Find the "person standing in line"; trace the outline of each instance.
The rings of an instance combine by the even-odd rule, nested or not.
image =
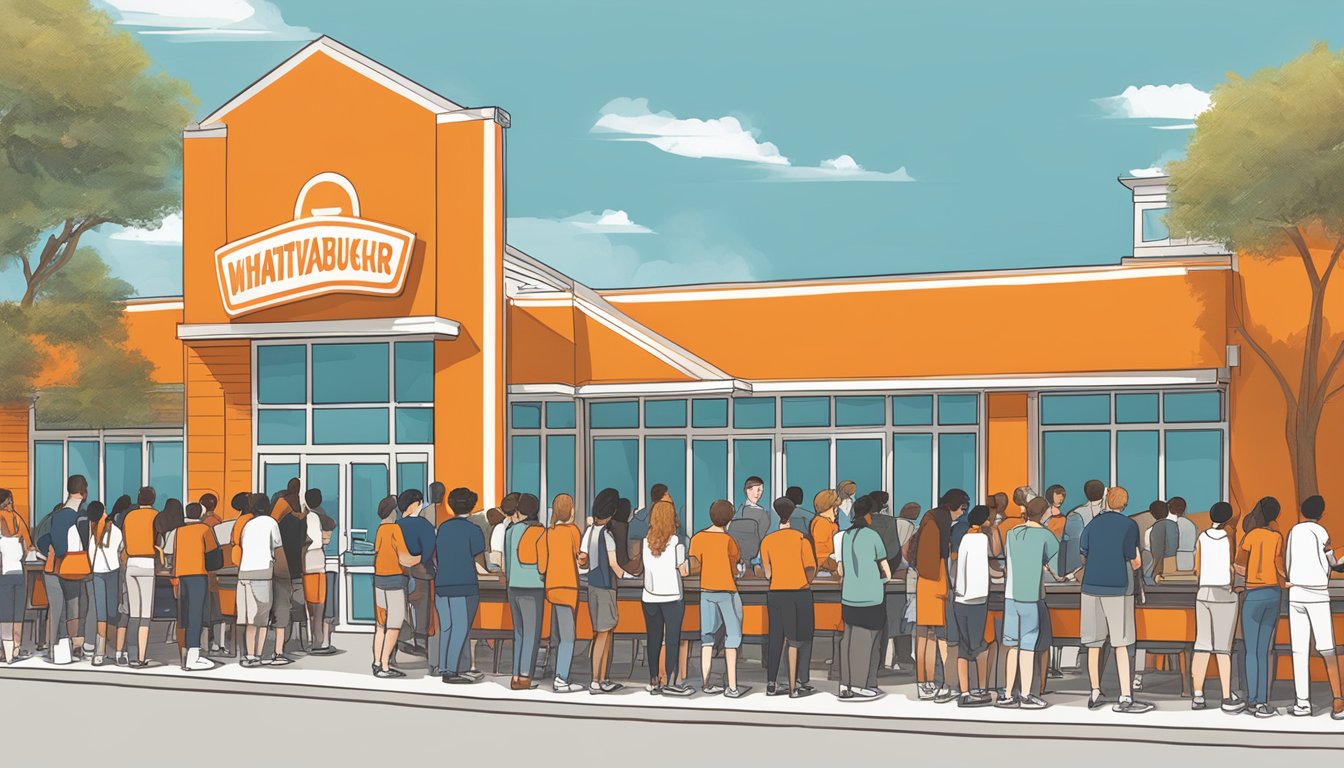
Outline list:
[[[325,617],[325,609],[327,598],[327,581],[325,545],[331,533],[324,526],[321,490],[311,487],[305,492],[302,510],[306,539],[303,569],[303,591],[307,609],[307,618],[309,629],[309,655],[332,655],[337,651],[330,646],[330,634]]]
[[[852,480],[843,480],[836,485],[837,512],[836,521],[840,532],[847,530],[851,523],[852,510],[856,500],[857,486],[856,482]]]
[[[608,488],[598,492],[591,510],[592,520],[583,537],[578,558],[581,573],[586,573],[588,578],[587,601],[591,626],[594,633],[591,652],[592,674],[588,692],[595,695],[612,693],[624,687],[608,679],[608,674],[613,635],[618,622],[616,579],[630,577],[618,562],[616,542],[609,528],[620,498],[617,490]]]
[[[744,520],[751,520],[756,526],[756,532],[760,540],[770,531],[770,514],[759,504],[764,492],[763,480],[756,476],[751,476],[744,482],[744,495],[745,499],[735,515],[735,519]]]
[[[539,571],[544,577],[546,596],[552,607],[551,646],[555,660],[556,675],[553,681],[553,690],[558,693],[572,693],[582,690],[582,686],[572,683],[570,679],[574,645],[576,637],[576,617],[578,601],[578,557],[581,537],[578,528],[574,525],[575,505],[573,498],[567,494],[558,494],[552,501],[550,526],[538,542],[535,556],[527,552],[522,553],[522,562],[536,562]]]
[[[834,576],[838,568],[835,558],[835,537],[840,531],[837,521],[838,509],[838,496],[834,490],[827,489],[820,492],[814,497],[813,504],[816,514],[812,519],[809,531],[814,548],[820,576]]]
[[[954,628],[949,628],[949,639],[955,632],[961,649],[957,664],[957,674],[961,693],[957,704],[961,707],[977,707],[992,704],[993,700],[987,689],[989,671],[985,633],[988,616],[988,597],[991,576],[1000,576],[1003,572],[990,561],[990,540],[982,528],[988,523],[991,512],[986,505],[976,505],[965,517],[969,522],[969,527],[959,542],[953,606]],[[970,684],[969,667],[973,659],[976,665],[978,681],[973,689]]]
[[[1197,539],[1200,532],[1196,524],[1187,517],[1188,503],[1183,497],[1175,496],[1168,500],[1168,506],[1171,517],[1178,529],[1178,535],[1175,567],[1178,572],[1193,572]]]
[[[207,574],[212,570],[211,561],[217,557],[213,570],[223,563],[213,528],[201,522],[204,510],[200,502],[186,504],[184,524],[174,531],[173,572],[179,583],[179,622],[178,637],[183,671],[204,671],[217,667],[215,662],[201,655],[200,649],[208,594]]]
[[[1248,707],[1254,716],[1265,719],[1280,713],[1269,704],[1269,690],[1272,673],[1270,669],[1270,652],[1278,623],[1285,579],[1283,538],[1278,531],[1276,521],[1282,507],[1274,497],[1263,497],[1250,515],[1248,530],[1241,540],[1236,570],[1245,580],[1241,625],[1245,651],[1245,676]]]
[[[660,501],[671,501],[667,486],[662,483],[654,483],[650,488],[646,504],[632,514],[627,533],[630,547],[629,552],[632,562],[642,562],[642,549],[643,543],[649,532],[651,524],[652,507]]]
[[[1082,532],[1093,519],[1104,511],[1105,484],[1098,480],[1092,479],[1084,483],[1084,494],[1086,502],[1070,511],[1065,519],[1064,534],[1061,539],[1060,566],[1060,573],[1073,573],[1081,568],[1080,544]]]
[[[915,606],[918,572],[905,558],[908,544],[914,536],[922,509],[919,503],[911,501],[904,503],[896,520],[899,550],[896,554],[902,558],[899,569],[892,572],[895,578],[903,580],[905,587],[904,593],[890,596],[893,600],[889,605],[888,611],[895,609],[898,613],[897,617],[888,616],[889,632],[893,642],[893,648],[891,669],[900,671],[899,660],[914,661]]]
[[[686,547],[677,534],[678,522],[675,507],[669,499],[653,503],[648,522],[649,530],[640,548],[643,588],[641,603],[646,626],[646,650],[651,680],[646,690],[653,695],[690,696],[694,691],[681,680],[686,671],[679,666],[678,653],[684,609],[683,579],[689,574]]]
[[[1153,710],[1153,704],[1133,699],[1129,649],[1135,642],[1136,632],[1134,591],[1141,567],[1138,526],[1122,513],[1128,504],[1128,493],[1122,487],[1113,487],[1106,492],[1105,511],[1093,519],[1082,532],[1078,544],[1082,564],[1081,599],[1081,640],[1088,649],[1088,668],[1092,689],[1088,703],[1088,709],[1098,709],[1105,701],[1101,688],[1101,668],[1102,652],[1108,641],[1114,650],[1121,692],[1119,702],[1111,708],[1119,713],[1140,714]]]
[[[545,599],[544,583],[535,563],[537,543],[546,530],[539,522],[540,501],[535,495],[525,493],[518,496],[513,522],[506,527],[502,576],[512,617],[513,635],[513,673],[510,683],[511,690],[528,690],[538,686],[531,681],[536,670]],[[532,562],[523,562],[522,552],[532,552]]]
[[[232,656],[226,637],[226,627],[220,597],[220,588],[218,576],[212,572],[207,574],[208,590],[208,597],[205,618],[205,626],[210,638],[209,649],[210,655]],[[206,492],[197,499],[203,508],[202,522],[213,529],[224,522],[224,518],[217,511],[219,499],[214,492]]]
[[[28,553],[34,550],[31,533],[25,520],[15,510],[12,491],[0,487],[0,645],[3,649],[6,663],[13,664],[20,659],[24,614],[27,605],[26,590],[26,579],[23,562]]]
[[[423,493],[418,489],[407,489],[398,496],[399,524],[409,553],[421,557],[420,562],[408,570],[411,586],[407,596],[408,604],[407,620],[402,629],[402,639],[397,646],[399,650],[410,655],[427,657],[430,675],[439,674],[440,661],[437,647],[429,648],[429,639],[435,618],[435,552],[437,537],[435,527],[421,516],[423,509]]]
[[[737,677],[737,659],[742,640],[743,608],[736,581],[739,571],[740,550],[736,541],[725,531],[735,512],[731,502],[717,499],[710,507],[711,526],[692,536],[689,553],[691,575],[700,575],[701,659],[702,692],[711,695],[722,693],[729,698],[741,698],[750,688],[739,684]],[[727,687],[709,683],[715,636],[721,627],[725,631],[724,647]]]
[[[1325,669],[1332,696],[1331,717],[1337,720],[1344,719],[1344,696],[1341,692],[1341,678],[1330,609],[1329,580],[1331,571],[1337,564],[1328,533],[1320,523],[1326,507],[1323,497],[1314,494],[1303,501],[1300,508],[1302,520],[1289,530],[1285,548],[1285,567],[1288,586],[1288,613],[1292,652],[1293,675],[1296,700],[1289,713],[1296,716],[1309,716],[1314,713],[1309,698],[1310,673],[1309,669],[1310,641],[1312,637]]]
[[[499,572],[503,570],[506,553],[505,543],[506,529],[519,517],[517,512],[520,493],[515,492],[506,494],[499,504],[498,511],[502,516],[502,520],[491,528],[486,550],[487,554],[488,570],[492,572]]]
[[[803,489],[798,486],[789,486],[783,495],[795,504],[794,511],[791,517],[791,528],[803,534],[805,538],[809,536],[811,519],[814,514],[804,506],[805,498]]]
[[[124,518],[123,531],[126,555],[125,580],[130,621],[127,629],[134,629],[137,642],[137,659],[128,662],[128,667],[140,669],[148,666],[147,654],[150,624],[153,617],[156,560],[155,543],[155,522],[159,513],[155,508],[156,493],[154,488],[147,486],[139,489],[137,496],[137,507],[127,512]]]
[[[843,532],[839,570],[842,579],[841,602],[842,619],[845,625],[841,651],[839,698],[842,702],[873,701],[885,695],[878,685],[877,673],[880,660],[880,637],[886,625],[884,593],[885,583],[892,578],[887,561],[888,555],[879,536],[870,527],[869,505],[855,503],[849,528]]]
[[[391,665],[391,661],[406,614],[406,570],[420,563],[421,557],[409,554],[401,527],[397,525],[395,517],[398,505],[397,496],[388,496],[379,503],[377,512],[380,522],[375,538],[374,575],[374,599],[376,624],[373,641],[373,675],[380,678],[405,678],[405,673]]]
[[[117,611],[120,603],[121,571],[121,555],[123,548],[123,536],[109,515],[104,514],[104,508],[101,502],[93,502],[88,506],[91,540],[90,549],[94,591],[94,601],[97,624],[95,655],[92,662],[93,666],[103,666],[108,646],[115,647],[112,632],[115,628]]]
[[[301,505],[296,491],[284,495],[280,503],[285,509],[284,514],[279,516],[277,522],[282,542],[283,562],[276,567],[274,578],[272,612],[274,632],[273,654],[262,663],[273,666],[283,666],[293,663],[293,659],[285,653],[287,639],[297,638],[297,627],[306,610],[303,591],[304,557],[307,535],[307,527],[301,517]],[[273,508],[272,516],[277,517]]]
[[[48,599],[48,645],[54,661],[58,645],[63,638],[69,644],[71,659],[77,658],[82,651],[82,638],[77,637],[81,613],[79,609],[82,587],[79,558],[73,558],[68,566],[63,561],[68,553],[72,530],[76,527],[77,519],[87,493],[87,480],[81,475],[72,475],[67,480],[67,500],[52,512],[49,534],[45,536],[49,570],[44,578]]]
[[[1233,516],[1232,506],[1222,500],[1211,506],[1210,513],[1211,527],[1198,536],[1194,564],[1198,575],[1195,609],[1195,640],[1193,648],[1192,673],[1193,694],[1192,710],[1206,709],[1204,687],[1211,654],[1216,658],[1222,691],[1221,710],[1229,714],[1238,714],[1245,710],[1246,704],[1231,688],[1231,653],[1235,634],[1238,606],[1237,596],[1233,589],[1234,579],[1232,542],[1226,529]]]
[[[815,629],[814,605],[810,585],[816,574],[817,565],[812,545],[800,530],[792,528],[792,517],[797,507],[788,496],[774,500],[773,506],[778,519],[778,529],[763,540],[761,546],[762,567],[769,584],[767,603],[769,635],[766,649],[767,671],[767,696],[786,694],[795,699],[807,694],[801,684],[806,681],[803,673],[810,659],[803,656],[802,649],[811,643]],[[781,656],[787,657],[788,688],[782,691],[777,687]]]
[[[455,515],[439,526],[432,555],[434,559],[435,603],[440,623],[438,658],[440,662],[442,682],[446,684],[472,684],[484,677],[471,671],[468,641],[479,603],[478,567],[484,570],[486,545],[484,533],[469,518],[479,496],[468,488],[458,487],[448,493],[447,504]],[[420,493],[414,490],[403,493],[401,502],[412,515],[418,508]]]
[[[916,666],[919,700],[948,699],[949,687],[945,684],[941,691],[934,681],[937,657],[941,655],[946,670],[949,653],[946,636],[951,527],[968,509],[969,496],[961,489],[950,489],[941,497],[939,506],[925,514],[912,544],[913,566],[918,572],[916,591]]]
[[[1054,536],[1041,522],[1049,506],[1046,500],[1038,497],[1027,501],[1024,523],[1005,534],[1006,570],[1003,643],[1007,650],[1005,697],[995,704],[1001,707],[1020,707],[1026,709],[1042,709],[1049,705],[1036,693],[1032,685],[1039,659],[1047,658],[1048,645],[1041,643],[1050,634],[1048,609],[1045,604],[1043,581],[1051,563],[1057,559],[1059,546]],[[1020,673],[1020,693],[1014,696],[1014,685]]]
[[[269,501],[264,494],[252,494],[246,499],[247,511],[236,519],[231,537],[238,574],[236,608],[239,635],[240,667],[254,668],[262,665],[262,655],[274,596],[273,585],[277,565],[284,559],[283,544],[278,524],[269,513]]]

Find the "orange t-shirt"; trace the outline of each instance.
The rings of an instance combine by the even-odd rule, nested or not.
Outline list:
[[[241,540],[245,524],[252,519],[253,514],[249,513],[242,513],[235,521],[231,531],[230,540],[229,563],[234,567],[238,567],[241,562],[242,549],[241,544]]]
[[[200,522],[190,522],[175,530],[174,561],[174,576],[178,577],[189,576],[206,575],[205,560],[206,553],[217,549],[218,545],[212,528]]]
[[[581,544],[581,536],[577,527],[570,523],[562,523],[547,529],[537,542],[537,564],[539,572],[543,575],[547,600],[556,605],[565,605],[577,610],[578,598],[578,569],[577,560]]]
[[[1284,567],[1283,538],[1278,532],[1262,526],[1244,535],[1239,549],[1247,554],[1246,571],[1246,589],[1271,586],[1282,587]]]
[[[1006,540],[1007,533],[1018,526],[1024,525],[1026,521],[1024,517],[1019,516],[1007,516],[999,523],[998,528],[1001,536]]]
[[[1062,540],[1064,530],[1066,522],[1066,516],[1062,514],[1057,514],[1050,518],[1046,526],[1057,538]]]
[[[810,532],[815,548],[815,560],[819,563],[823,563],[828,559],[832,559],[834,555],[834,536],[839,530],[838,523],[827,519],[818,514],[811,522]]]
[[[155,546],[154,521],[158,513],[153,507],[139,507],[128,512],[123,520],[123,530],[126,553],[128,557],[156,557]]]
[[[737,592],[735,579],[736,567],[740,559],[740,551],[736,541],[725,531],[707,530],[697,533],[692,537],[688,556],[697,559],[701,563],[700,578],[700,587],[702,591]]]
[[[376,576],[398,576],[404,573],[400,561],[399,553],[407,552],[407,546],[400,526],[393,522],[385,522],[379,525],[375,540],[375,554],[374,567]]]
[[[7,536],[17,536],[23,543],[25,550],[33,546],[30,531],[26,521],[15,512],[0,509],[0,532]]]
[[[800,531],[790,528],[778,530],[766,536],[760,547],[760,555],[763,567],[770,571],[770,590],[799,590],[808,588],[809,583],[805,570],[809,568],[816,570],[817,562],[812,545]]]

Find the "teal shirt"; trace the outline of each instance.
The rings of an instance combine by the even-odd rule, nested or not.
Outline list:
[[[1007,559],[1007,572],[1005,590],[1006,597],[1017,602],[1037,602],[1043,597],[1043,566],[1053,561],[1059,551],[1059,542],[1050,530],[1041,526],[1020,525],[1009,531],[1005,539],[1005,548]]]
[[[524,522],[510,524],[505,533],[505,559],[504,566],[509,588],[520,589],[544,589],[544,582],[536,564],[524,564],[519,561],[518,556],[519,543],[528,526]]]
[[[888,555],[879,534],[869,528],[851,529],[844,532],[841,543],[841,562],[844,573],[842,584],[842,604],[856,607],[868,607],[882,604],[885,596],[884,581],[878,562],[887,560]]]

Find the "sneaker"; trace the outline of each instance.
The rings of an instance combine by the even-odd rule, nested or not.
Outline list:
[[[1234,692],[1231,697],[1223,699],[1221,703],[1221,710],[1228,714],[1239,714],[1248,708],[1246,702],[1242,699]]]
[[[1290,715],[1300,717],[1309,717],[1313,715],[1313,708],[1309,702],[1297,701],[1288,711]]]
[[[882,697],[883,693],[876,690],[864,688],[850,688],[848,691],[848,696],[841,694],[841,700],[848,702],[864,702],[873,701]]]
[[[385,679],[398,677],[390,669],[388,670],[377,668],[374,673],[374,677]]]
[[[563,680],[557,677],[553,682],[553,691],[557,693],[571,693],[583,690],[581,686]]]
[[[294,660],[283,654],[276,654],[262,663],[271,666],[285,666],[294,663]]]
[[[659,696],[663,694],[663,686],[659,683],[655,682],[645,685],[645,690],[652,695]]]
[[[100,655],[95,655],[92,660],[92,666],[97,667],[102,667],[105,663],[105,657]]]
[[[1191,706],[1192,710],[1203,710],[1207,708],[1207,704],[1204,697],[1196,697],[1192,699]]]
[[[1047,702],[1038,696],[1031,694],[1022,698],[1020,705],[1022,709],[1040,710],[1050,706]]]
[[[624,688],[624,685],[608,680],[600,682],[601,691],[608,694],[616,692]]]
[[[974,707],[981,707],[990,705],[994,702],[987,692],[967,692],[962,694],[957,703],[959,707],[963,707],[967,708]]]
[[[682,683],[675,683],[663,686],[662,691],[664,695],[668,695],[682,697],[690,696],[694,692],[692,688]]]
[[[142,669],[146,668],[150,665],[147,661],[140,659],[132,660],[128,662],[128,667],[135,669]]]
[[[1331,718],[1335,720],[1344,720],[1344,698],[1334,698],[1332,704]]]
[[[767,683],[765,695],[771,697],[789,693],[788,692],[787,688],[781,689],[776,682],[772,681]]]
[[[918,699],[922,701],[934,699],[938,688],[932,684],[926,683],[920,683],[917,692]]]
[[[1252,714],[1257,718],[1265,719],[1277,716],[1280,714],[1278,710],[1266,704],[1260,704],[1255,707]]]
[[[402,678],[407,677],[405,673],[395,667],[389,667],[385,672],[387,677],[396,678]]]
[[[1131,699],[1123,699],[1112,707],[1112,711],[1119,713],[1134,714],[1142,714],[1151,711],[1154,707],[1152,703]]]
[[[251,668],[261,666],[262,663],[259,657],[243,656],[239,662],[240,667]],[[377,671],[375,668],[375,675]]]
[[[445,674],[441,676],[442,683],[457,685],[470,684],[476,682],[462,674]]]
[[[115,664],[118,666],[128,666],[129,658],[125,655],[118,655],[115,660]]]
[[[1141,675],[1136,674],[1133,678],[1132,685],[1132,690],[1137,691],[1142,690],[1143,681]]]
[[[843,702],[853,701],[855,698],[854,693],[848,687],[842,686],[841,687],[838,693],[838,699]]]
[[[338,651],[333,646],[327,645],[310,648],[309,655],[326,656],[335,654]]]
[[[607,693],[600,683],[592,681],[587,688],[588,692],[592,695],[599,695]]]
[[[806,694],[810,694],[815,692],[817,689],[806,682],[801,682],[797,684],[797,688],[802,691]]]
[[[469,678],[475,681],[481,681],[484,677],[484,673],[479,670],[471,669],[460,673],[461,675]]]
[[[706,684],[702,686],[701,692],[707,695],[717,695],[725,692],[725,688],[723,686],[715,684]]]
[[[751,686],[744,686],[740,685],[735,688],[728,688],[724,691],[724,695],[728,698],[733,699],[737,699],[745,696],[747,692],[751,690]]]
[[[961,692],[946,687],[944,687],[937,690],[933,698],[934,702],[940,704],[950,702],[958,698]]]
[[[1105,696],[1099,692],[1094,692],[1089,695],[1087,706],[1089,710],[1095,710],[1103,706],[1106,702]]]
[[[999,699],[993,705],[1000,708],[1019,708],[1021,701],[1016,697],[1010,695]]]

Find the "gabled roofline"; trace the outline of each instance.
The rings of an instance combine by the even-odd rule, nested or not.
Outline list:
[[[463,107],[345,45],[327,36],[322,36],[310,43],[270,71],[243,91],[199,122],[199,129],[216,128],[227,114],[282,77],[301,63],[316,54],[321,53],[412,101],[437,115],[460,111]]]

